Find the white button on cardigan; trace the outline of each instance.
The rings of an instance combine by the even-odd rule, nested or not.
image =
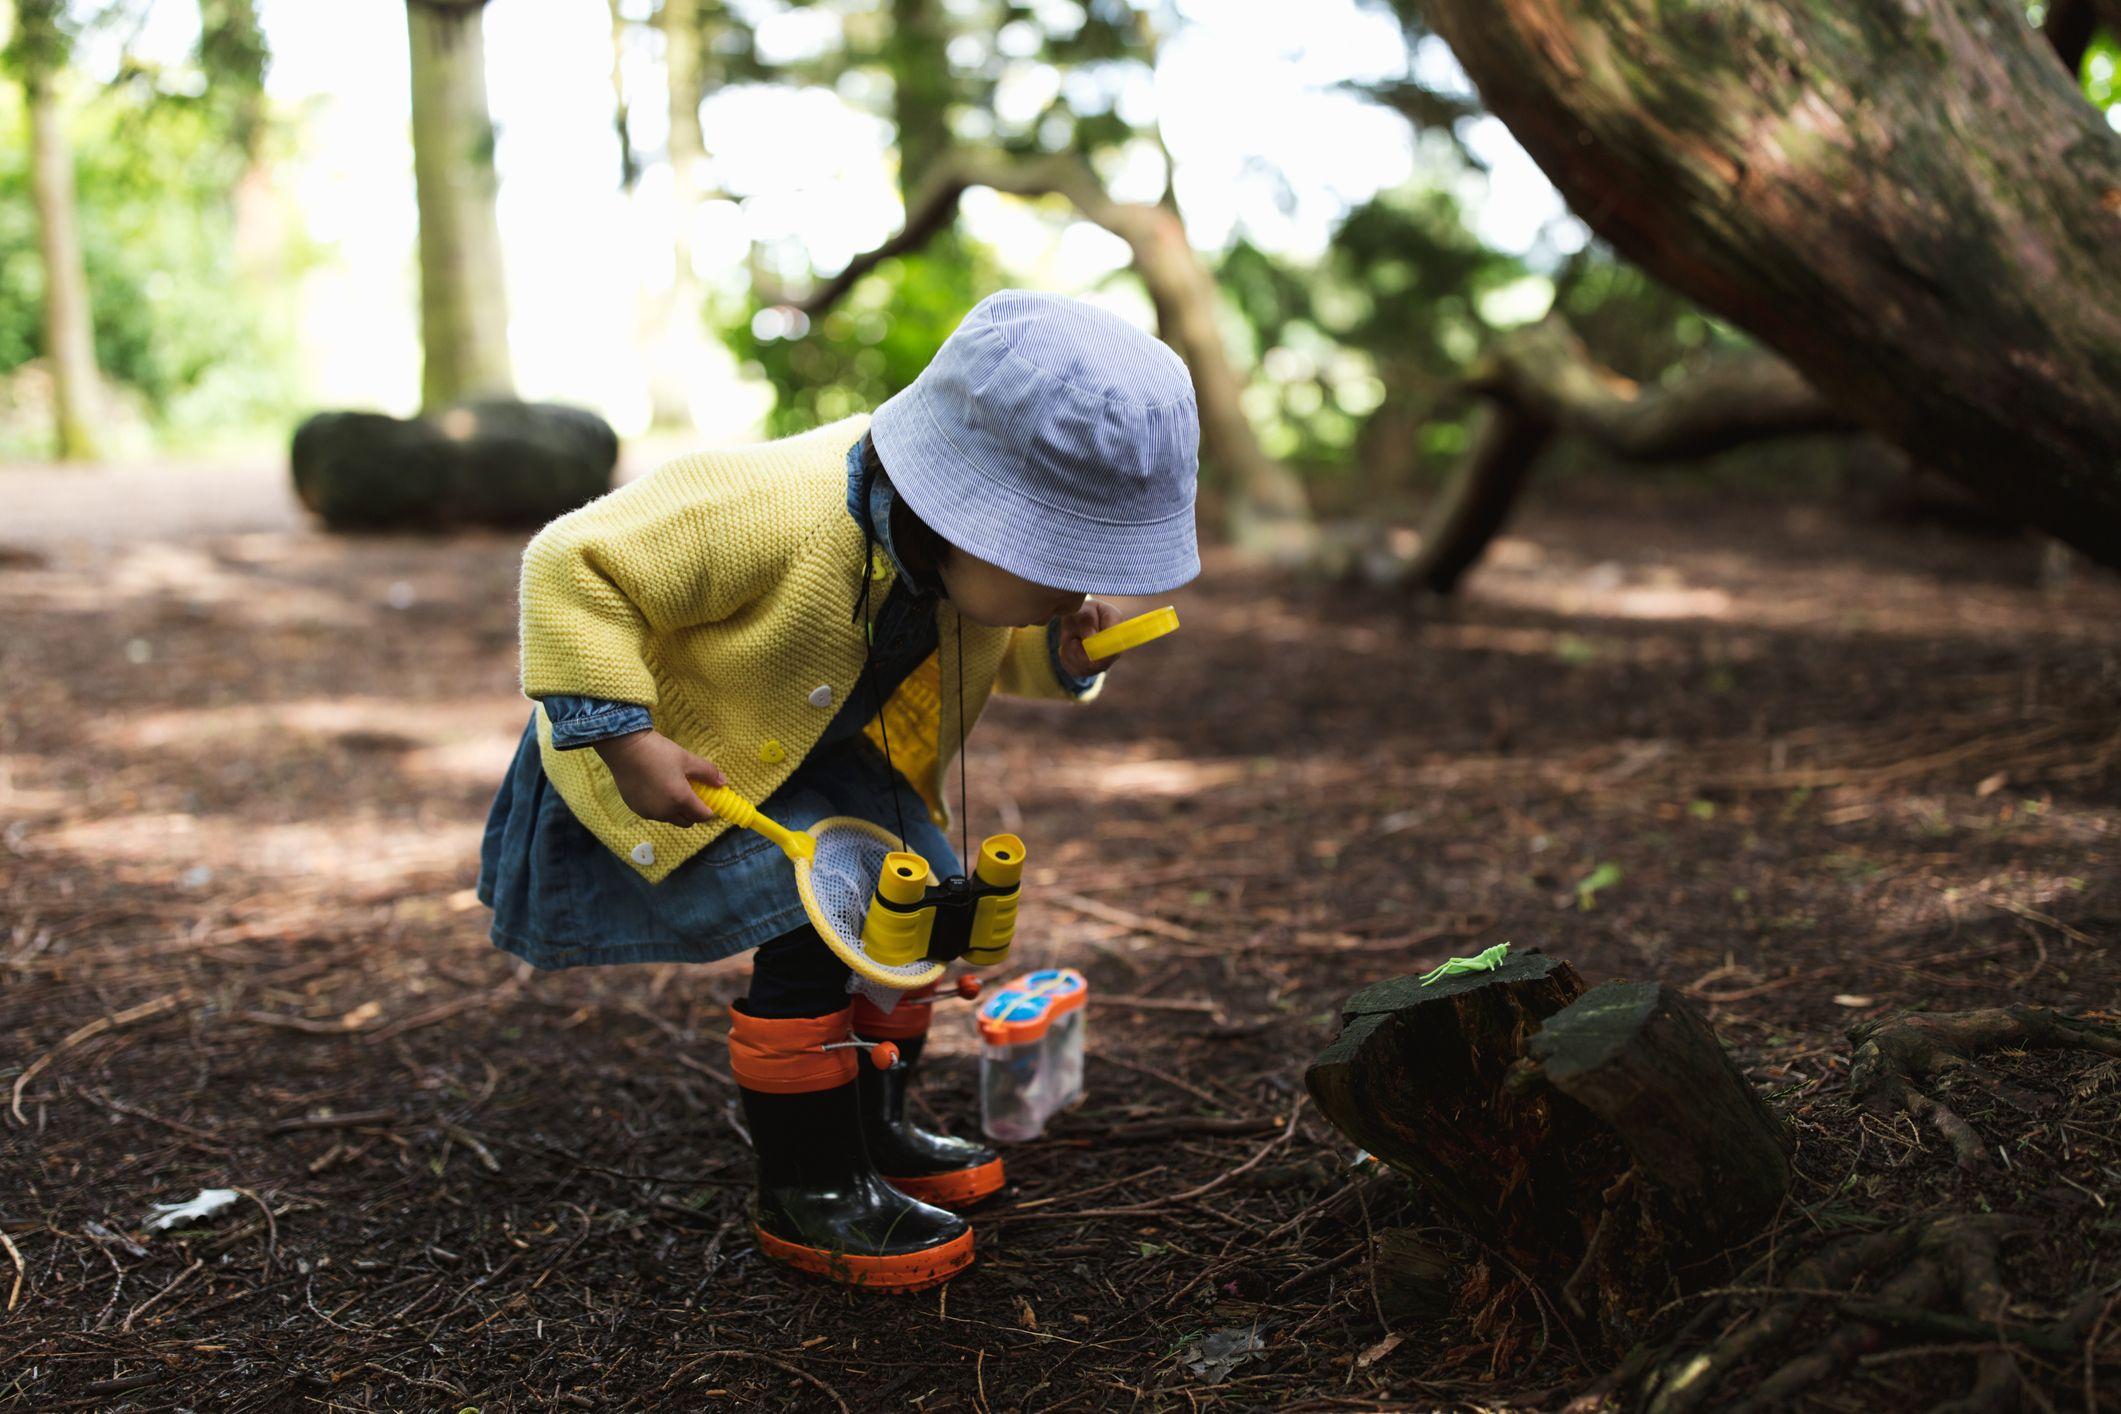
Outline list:
[[[643,866],[651,865],[655,862],[656,853],[653,843],[648,841],[641,841],[634,846],[630,852],[631,859],[636,863]]]
[[[820,684],[809,692],[807,700],[813,707],[822,709],[831,706],[833,693],[830,684]]]

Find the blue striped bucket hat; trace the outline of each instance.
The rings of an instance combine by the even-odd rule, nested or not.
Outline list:
[[[918,377],[874,412],[869,435],[894,487],[924,521],[958,548],[1041,586],[1100,594],[1155,594],[1186,584],[1199,573],[1195,518],[1199,428],[1192,382],[1184,363],[1164,344],[1108,312],[1069,297],[1011,289],[987,297],[972,310]]]

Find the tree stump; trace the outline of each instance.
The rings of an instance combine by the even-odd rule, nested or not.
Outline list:
[[[1595,989],[1555,1016],[1526,1049],[1544,1082],[1584,1107],[1618,1134],[1632,1157],[1638,1176],[1655,1184],[1677,1209],[1681,1227],[1700,1243],[1716,1248],[1745,1240],[1770,1220],[1790,1185],[1788,1132],[1725,1052],[1705,1019],[1675,991],[1661,983],[1611,982]]]
[[[1448,1311],[1455,1285],[1455,1264],[1444,1250],[1416,1230],[1388,1227],[1377,1232],[1377,1248],[1371,1264],[1371,1279],[1380,1311],[1388,1322],[1432,1320]]]
[[[1321,1110],[1351,1138],[1404,1174],[1616,1350],[1635,1340],[1647,1315],[1672,1292],[1701,1284],[1723,1271],[1719,1256],[1769,1224],[1789,1183],[1786,1132],[1726,1055],[1707,1023],[1677,993],[1659,983],[1609,983],[1586,994],[1567,963],[1525,951],[1490,973],[1445,978],[1426,988],[1408,977],[1368,987],[1345,1004],[1343,1033],[1308,1069],[1306,1081]]]
[[[1521,1251],[1538,1251],[1565,1241],[1565,1234],[1540,1231],[1554,1220],[1573,1227],[1574,1218],[1508,1199],[1531,1178],[1541,1191],[1557,1159],[1550,1107],[1543,1098],[1513,1095],[1502,1085],[1531,1033],[1583,993],[1582,982],[1566,963],[1535,952],[1518,952],[1491,973],[1446,977],[1425,988],[1412,976],[1384,981],[1358,992],[1344,1004],[1342,1034],[1308,1069],[1305,1082],[1322,1112],[1356,1143],[1408,1176],[1481,1236]]]
[[[291,453],[293,481],[302,503],[333,529],[436,529],[470,525],[514,527],[539,525],[608,491],[619,451],[615,432],[594,412],[556,405],[493,401],[466,404],[429,417],[406,420],[365,412],[324,412],[310,417],[295,431]]]

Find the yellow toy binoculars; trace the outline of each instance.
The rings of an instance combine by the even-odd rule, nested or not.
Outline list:
[[[1017,836],[1005,833],[984,839],[971,877],[957,875],[930,886],[931,870],[924,856],[905,850],[887,854],[862,929],[863,950],[878,962],[900,967],[920,960],[947,961],[961,958],[972,966],[989,966],[1005,960],[1015,932],[1026,848]]]
[[[798,888],[816,927],[851,966],[866,976],[861,960],[898,970],[925,961],[939,965],[961,958],[973,966],[991,966],[1006,959],[1015,931],[1026,847],[1014,834],[993,835],[983,840],[971,877],[955,876],[934,884],[928,861],[918,853],[888,847],[901,842],[871,822],[841,816],[822,820],[809,831],[787,829],[726,787],[694,786],[695,792],[719,817],[771,839],[794,864]],[[850,879],[863,855],[880,847],[886,850],[856,939],[849,914],[819,905],[820,865],[833,882],[830,892],[842,899],[868,884]],[[856,841],[855,849],[823,849],[831,841]]]

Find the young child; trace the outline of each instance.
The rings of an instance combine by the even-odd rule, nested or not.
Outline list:
[[[853,1284],[910,1289],[943,1281],[972,1261],[971,1227],[953,1211],[1001,1187],[1002,1162],[984,1145],[930,1133],[904,1118],[905,1088],[920,1057],[931,1007],[915,993],[887,1012],[849,998],[849,973],[810,927],[784,856],[761,836],[727,828],[693,788],[725,784],[792,829],[832,815],[856,815],[896,832],[943,877],[962,871],[947,836],[946,769],[991,692],[1080,700],[1096,695],[1106,663],[1087,660],[1081,641],[1121,616],[1088,594],[1153,594],[1187,583],[1198,571],[1193,509],[1199,432],[1190,376],[1173,352],[1114,316],[1067,298],[1010,290],[981,301],[918,378],[874,413],[762,446],[685,456],[545,527],[526,548],[521,587],[522,687],[538,704],[486,824],[478,894],[494,911],[494,942],[541,968],[648,961],[710,961],[756,947],[749,993],[731,1008],[730,1057],[758,1161],[756,1237],[769,1258]],[[889,1072],[859,1064],[850,1037],[894,1041],[903,1060]]]

